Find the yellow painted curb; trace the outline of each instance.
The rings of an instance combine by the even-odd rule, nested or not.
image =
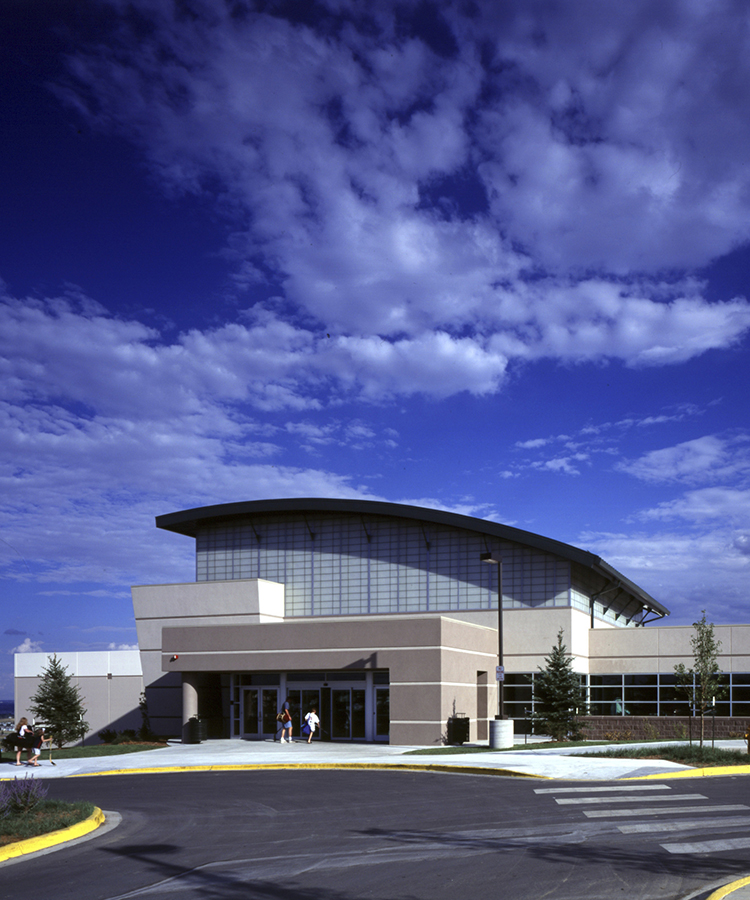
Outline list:
[[[746,775],[750,774],[750,765],[745,766],[723,766],[687,769],[673,772],[651,774],[620,779],[624,781],[628,780],[665,779],[678,778],[705,777],[733,775]]]
[[[750,884],[750,876],[749,876],[723,886],[712,893],[705,900],[720,900],[739,889]]]
[[[71,774],[68,778],[79,778],[118,775],[197,772],[202,771],[216,772],[227,771],[262,771],[308,769],[335,770],[337,769],[442,772],[451,774],[496,775],[512,777],[548,779],[544,776],[502,769],[432,764],[339,763],[293,763],[289,763],[180,766],[109,770],[100,772]]]
[[[95,808],[94,813],[86,819],[72,826],[22,841],[0,847],[0,862],[51,847],[69,841],[87,834],[93,831],[104,823],[105,817],[101,809]]]

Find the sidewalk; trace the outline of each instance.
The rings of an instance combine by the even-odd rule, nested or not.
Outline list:
[[[580,748],[537,749],[532,742],[525,746],[521,737],[515,750],[446,754],[405,754],[429,748],[382,745],[314,742],[310,745],[301,740],[290,745],[267,741],[211,740],[198,744],[170,743],[166,748],[107,757],[54,760],[55,765],[50,764],[48,751],[42,754],[39,767],[15,767],[11,761],[0,764],[0,779],[5,780],[32,774],[39,779],[164,770],[242,768],[276,766],[327,766],[356,767],[403,766],[417,768],[472,770],[566,780],[613,780],[651,776],[675,776],[701,772],[676,763],[659,760],[598,758],[573,756]],[[746,749],[745,741],[723,741],[716,744],[724,748]]]

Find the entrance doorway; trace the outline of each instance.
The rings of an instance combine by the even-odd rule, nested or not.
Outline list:
[[[364,672],[338,672],[304,672],[230,673],[230,734],[235,737],[259,740],[278,737],[279,726],[276,717],[284,701],[289,698],[294,740],[300,740],[305,715],[313,708],[317,709],[320,722],[313,739],[327,741],[388,741],[390,720],[389,697],[389,675],[388,671]]]
[[[242,737],[275,737],[278,726],[276,719],[278,708],[278,688],[243,688]]]

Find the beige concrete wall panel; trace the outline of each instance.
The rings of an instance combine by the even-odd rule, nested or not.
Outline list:
[[[142,654],[149,651],[160,650],[161,647],[163,620],[146,620],[138,619],[136,623],[139,649]]]
[[[574,611],[569,608],[538,608],[527,610],[505,610],[503,616],[504,656],[509,657],[526,657],[531,656],[544,659],[556,643],[559,630],[563,628],[563,640],[570,651],[574,631],[572,620]]]
[[[162,654],[158,651],[153,650],[140,653],[141,657],[143,670],[143,676],[144,684],[147,686],[161,679],[164,675],[164,670],[162,666]]]
[[[392,720],[390,730],[390,743],[395,746],[440,746],[443,742],[443,735],[445,726],[440,722],[397,722]]]
[[[143,687],[143,679],[139,676],[123,676],[112,678],[110,682],[111,690],[110,699],[113,716],[120,717],[135,712],[138,717],[138,725],[140,725],[140,717],[139,702]]]
[[[441,643],[445,646],[470,651],[476,653],[485,653],[491,655],[497,655],[497,632],[496,628],[474,625],[454,619],[449,615],[444,615],[441,619]]]
[[[262,615],[281,619],[284,615],[284,585],[260,579],[235,580],[140,586],[134,586],[131,590],[136,619],[184,617],[187,609],[191,616],[206,616],[214,619],[229,615]]]
[[[180,627],[163,627],[162,648],[165,653],[175,653],[261,650],[287,652],[339,648],[356,648],[365,655],[375,648],[408,648],[440,645],[440,617],[372,621],[364,618],[359,621],[298,621],[281,624],[240,625],[230,628],[219,625]]]
[[[673,657],[684,661],[692,660],[693,656],[690,640],[694,635],[694,629],[690,626],[671,626],[662,628],[646,629],[637,629],[645,633],[653,633],[658,639],[658,656],[663,657]]]
[[[497,662],[497,654],[481,655],[451,648],[445,648],[442,653],[442,680],[451,683],[460,682],[476,685],[476,671],[491,671],[494,679]]]
[[[730,654],[734,656],[750,657],[750,625],[733,625],[729,630],[729,635],[727,638],[721,637],[722,643],[720,650],[721,654]],[[748,671],[748,669],[735,669],[735,671]]]
[[[443,699],[442,691],[439,684],[431,683],[407,684],[400,683],[396,685],[391,684],[390,701],[390,712],[391,720],[403,721],[412,720],[439,719],[441,715],[441,706]]]
[[[29,708],[30,698],[36,694],[39,684],[39,678],[20,678],[16,677],[14,684],[14,698],[15,720],[16,722],[25,715],[30,721],[32,717]]]
[[[639,628],[617,629],[595,629],[589,631],[590,659],[612,657],[635,656],[659,656],[660,650],[659,629]]]

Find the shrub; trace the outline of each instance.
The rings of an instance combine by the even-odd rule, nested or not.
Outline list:
[[[101,741],[105,743],[112,743],[117,736],[117,732],[112,729],[104,729],[98,733],[98,736]]]
[[[28,772],[22,781],[15,777],[13,782],[4,783],[0,789],[0,816],[4,818],[8,816],[26,814],[40,803],[46,797],[48,790],[44,783],[28,777]]]

